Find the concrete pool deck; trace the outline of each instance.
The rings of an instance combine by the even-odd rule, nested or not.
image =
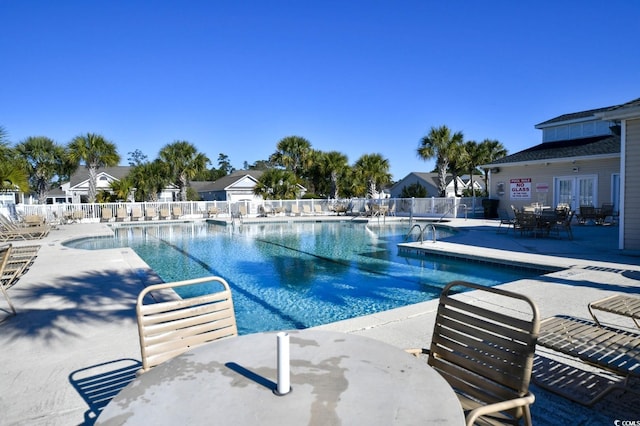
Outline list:
[[[135,368],[140,358],[134,308],[135,299],[145,284],[158,280],[143,261],[130,249],[114,249],[97,252],[72,249],[62,246],[65,240],[87,236],[111,235],[107,224],[70,224],[59,227],[42,240],[14,242],[16,246],[38,244],[42,246],[32,267],[8,292],[18,312],[18,316],[9,316],[6,302],[0,297],[0,425],[66,425],[92,423],[101,406],[113,395],[108,393],[98,396],[89,378],[100,384],[101,374],[122,366]],[[617,250],[617,226],[574,226],[574,240],[554,238],[532,238],[496,232],[497,221],[476,219],[450,221],[460,231],[445,241],[414,243],[424,249],[522,262],[540,262],[563,270],[503,285],[507,288],[529,295],[538,305],[543,318],[558,314],[588,318],[587,303],[613,293],[640,293],[640,257],[625,254]],[[429,343],[437,302],[429,301],[372,315],[326,325],[319,328],[358,334],[384,341],[400,348],[423,347]],[[614,420],[637,420],[640,416],[639,405],[628,402],[628,395],[613,394],[590,410],[532,385],[537,400],[532,409],[535,424],[613,424]],[[616,317],[607,317],[608,321],[625,327],[634,325]]]

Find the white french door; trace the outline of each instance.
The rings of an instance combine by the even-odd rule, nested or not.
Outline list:
[[[568,204],[571,209],[576,209],[583,205],[590,205],[597,206],[597,175],[587,175],[582,176],[560,177],[554,178],[554,192],[555,204],[564,203]]]

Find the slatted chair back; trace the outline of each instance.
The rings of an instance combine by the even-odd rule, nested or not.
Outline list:
[[[155,208],[151,207],[147,207],[146,210],[146,219],[150,220],[156,217],[157,216],[157,212]]]
[[[132,212],[131,219],[134,221],[138,221],[143,217],[141,208],[139,207],[133,207]]]
[[[10,257],[12,248],[11,244],[7,244],[0,247],[0,276],[3,276],[6,267]],[[5,298],[10,308],[14,315],[16,315],[16,311],[8,294],[3,283],[0,281],[0,290]]]
[[[522,402],[524,398],[528,403],[502,407],[497,417],[502,420],[517,420],[524,417],[526,423],[531,423],[529,405],[535,398],[528,391],[532,370],[536,343],[540,328],[539,312],[535,304],[526,296],[493,287],[488,287],[456,280],[445,287],[440,298],[428,361],[449,383],[457,393],[466,412],[482,406],[516,400]],[[467,302],[464,297],[455,296],[460,290],[475,290],[500,296],[500,302],[504,300],[509,305],[517,302],[518,311],[526,314],[511,315],[506,309],[482,307],[479,303]],[[468,424],[477,421],[467,415]]]
[[[142,360],[142,373],[147,370],[194,347],[216,340],[237,335],[237,328],[231,292],[228,283],[221,277],[208,277],[148,286],[138,296],[136,308]],[[222,290],[200,296],[180,299],[170,290],[176,288],[210,283],[216,289],[222,288]],[[150,296],[156,298],[173,299],[150,304]]]

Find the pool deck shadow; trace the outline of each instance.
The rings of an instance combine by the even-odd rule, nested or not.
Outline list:
[[[91,424],[111,394],[105,392],[105,400],[90,399],[85,383],[79,383],[80,372],[91,372],[95,367],[108,366],[118,360],[130,360],[134,364],[140,358],[134,309],[135,298],[144,285],[159,279],[131,249],[113,249],[94,252],[67,248],[61,243],[69,239],[112,234],[107,224],[71,224],[62,226],[41,240],[16,242],[15,246],[41,244],[41,249],[32,267],[8,292],[19,314],[10,317],[4,299],[0,298],[0,358],[3,368],[0,372],[0,423],[11,425],[54,425]],[[504,284],[506,288],[529,295],[538,304],[543,318],[559,314],[588,318],[587,303],[617,292],[640,293],[640,257],[617,250],[617,227],[574,227],[574,241],[563,238],[534,238],[496,232],[498,222],[484,219],[459,219],[447,223],[460,231],[454,236],[435,243],[425,241],[421,246],[443,253],[489,257],[511,261],[537,261],[557,267],[558,271],[537,277]],[[428,346],[438,301],[429,301],[405,307],[317,327],[377,338],[400,348]],[[624,395],[616,395],[593,408],[585,408],[534,386],[537,401],[532,408],[535,425],[575,424],[613,424],[614,420],[640,419],[638,404],[627,403]],[[605,320],[622,327],[633,326],[610,315]],[[488,297],[477,302],[492,305],[492,300]],[[571,365],[574,360],[553,358]],[[584,364],[574,364],[576,368],[585,368]],[[498,309],[512,309],[508,305]],[[543,356],[554,356],[543,351]]]

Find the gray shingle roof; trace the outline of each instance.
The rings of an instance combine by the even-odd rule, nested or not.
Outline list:
[[[525,162],[577,157],[605,155],[610,154],[620,154],[620,137],[612,135],[603,135],[594,137],[551,142],[546,142],[508,156],[502,158],[490,164],[491,165]]]
[[[115,166],[113,167],[102,167],[98,169],[98,174],[105,173],[119,180],[127,176],[132,167],[128,166]],[[71,187],[73,187],[89,178],[87,169],[84,165],[80,165],[78,168],[70,178]]]
[[[546,121],[539,123],[534,127],[543,127],[550,124],[563,122],[568,121],[578,120],[584,118],[589,118],[594,117],[598,113],[615,110],[617,109],[636,106],[640,106],[640,98],[631,101],[623,104],[589,110],[561,115]]]
[[[239,180],[245,176],[249,175],[258,181],[264,172],[260,170],[242,170],[240,171],[236,171],[229,175],[224,176],[211,183],[211,185],[206,187],[208,191],[221,191]]]

